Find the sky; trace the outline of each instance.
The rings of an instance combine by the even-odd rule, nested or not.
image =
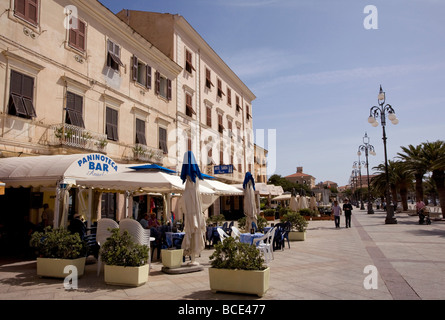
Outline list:
[[[185,0],[101,0],[114,14],[123,9],[141,10],[182,15],[257,97],[252,104],[254,132],[264,132],[264,139],[258,139],[257,143],[269,150],[268,175],[275,174],[286,176],[296,172],[296,167],[303,167],[303,172],[316,177],[316,183],[329,180],[341,186],[348,184],[354,161],[359,161],[357,153],[366,132],[377,154],[368,158],[371,175],[372,168],[384,162],[383,132],[381,125],[374,127],[367,122],[372,106],[377,106],[380,84],[386,94],[386,103],[392,105],[400,124],[394,125],[388,120],[386,127],[388,160],[395,160],[401,146],[416,145],[428,141],[445,140],[445,25],[442,20],[445,15],[445,0]],[[361,175],[367,175],[364,167]],[[363,154],[360,161],[366,161]]]

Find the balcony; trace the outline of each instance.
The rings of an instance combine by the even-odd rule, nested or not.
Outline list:
[[[152,148],[142,144],[135,144],[133,148],[133,153],[134,159],[158,164],[162,164],[163,162],[164,155],[162,150],[160,149]]]
[[[99,152],[106,153],[106,145],[108,144],[107,135],[90,131],[83,128],[64,123],[50,126],[49,131],[49,145],[56,146],[54,145],[59,145],[77,148],[95,152]]]

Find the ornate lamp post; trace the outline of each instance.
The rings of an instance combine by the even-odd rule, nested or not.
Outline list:
[[[365,151],[366,164],[367,174],[368,194],[368,214],[374,214],[374,212],[372,206],[370,185],[369,170],[368,154],[374,155],[375,156],[376,155],[375,150],[373,146],[369,144],[369,137],[368,137],[366,132],[365,131],[365,135],[363,138],[363,142],[364,144],[359,146],[357,154],[358,154],[359,158],[361,154],[361,151]]]
[[[387,140],[385,128],[386,124],[386,113],[389,120],[395,125],[399,122],[391,105],[387,104],[385,106],[385,91],[384,93],[380,84],[380,89],[378,97],[378,102],[379,106],[375,106],[371,107],[370,112],[370,116],[368,117],[368,121],[372,126],[377,127],[378,125],[376,118],[380,116],[381,123],[383,131],[384,154],[385,160],[385,165],[386,187],[385,193],[387,204],[387,215],[385,220],[385,224],[397,224],[397,220],[394,216],[394,208],[391,197],[388,167],[387,155],[386,140]]]
[[[354,201],[351,201],[351,205],[353,205],[353,202],[355,202],[355,205],[358,209],[359,205],[358,192],[357,193],[358,185],[358,168],[357,170],[354,166],[356,165],[353,165],[353,169],[351,173],[353,184],[353,191]]]
[[[359,159],[358,161],[354,161],[353,166],[353,168],[358,170],[359,176],[359,192],[360,210],[365,210],[364,205],[362,197],[362,184],[361,167],[362,165],[366,165],[366,163],[364,161],[360,162],[360,156],[359,154]]]

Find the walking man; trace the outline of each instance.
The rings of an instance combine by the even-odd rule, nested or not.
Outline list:
[[[353,209],[351,204],[349,202],[347,198],[345,200],[344,198],[343,210],[345,214],[346,228],[350,228],[351,226],[351,221],[352,209]]]
[[[340,228],[340,220],[341,208],[338,204],[338,201],[335,200],[333,205],[332,207],[332,211],[334,215],[335,225],[336,228]]]

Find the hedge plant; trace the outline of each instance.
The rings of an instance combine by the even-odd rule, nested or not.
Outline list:
[[[108,265],[123,266],[138,267],[148,263],[149,250],[148,246],[135,243],[128,231],[121,232],[118,228],[111,230],[111,236],[103,245],[100,250],[101,258],[104,263]]]
[[[230,237],[215,245],[215,250],[209,258],[213,268],[222,269],[256,270],[263,270],[267,268],[259,250],[256,246],[245,243],[237,242],[234,238]]]
[[[36,249],[38,256],[44,258],[69,259],[75,259],[86,256],[87,249],[86,242],[80,239],[79,234],[75,233],[74,234],[64,228],[53,229],[52,227],[48,226],[41,232],[34,232],[31,237],[30,246]]]

